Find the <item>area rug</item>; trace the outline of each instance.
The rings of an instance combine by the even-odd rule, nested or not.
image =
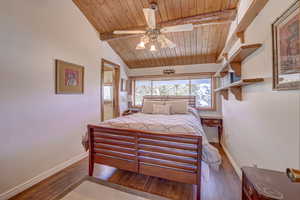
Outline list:
[[[75,185],[69,188],[65,193],[60,195],[61,196],[57,199],[64,200],[120,200],[169,200],[169,199],[148,193],[142,191],[136,190],[119,185],[111,183],[98,179],[87,177]]]

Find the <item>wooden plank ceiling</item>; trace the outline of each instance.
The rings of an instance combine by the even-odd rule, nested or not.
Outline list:
[[[119,55],[128,66],[130,68],[152,67],[159,66],[168,66],[192,64],[214,63],[224,47],[229,30],[230,23],[236,16],[236,8],[239,0],[158,0],[154,1],[158,4],[158,10],[156,14],[157,23],[161,25],[176,24],[183,24],[188,21],[189,17],[196,17],[201,19],[192,22],[196,27],[193,31],[188,32],[169,33],[165,35],[178,46],[172,49],[159,49],[155,52],[148,51],[150,49],[138,50],[134,49],[140,40],[141,36],[137,35],[133,37],[119,37],[115,38],[111,34],[113,30],[121,30],[141,28],[146,27],[146,21],[143,14],[143,8],[148,8],[152,0],[73,0],[100,34],[101,40],[107,40],[109,44]]]

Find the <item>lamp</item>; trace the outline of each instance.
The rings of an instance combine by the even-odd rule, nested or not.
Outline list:
[[[293,168],[288,168],[286,171],[286,173],[288,177],[292,182],[296,182],[300,183],[300,170],[292,169]]]

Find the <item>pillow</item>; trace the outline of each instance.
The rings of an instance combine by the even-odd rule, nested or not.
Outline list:
[[[188,112],[188,101],[168,101],[167,103],[166,101],[166,105],[170,105],[171,107],[171,114],[187,114]]]
[[[199,113],[196,108],[195,108],[188,106],[188,112],[193,114],[198,120],[201,120]]]
[[[142,111],[142,113],[148,114],[152,114],[153,112],[153,104],[163,105],[165,103],[161,101],[153,101],[145,100],[143,104]]]
[[[157,114],[170,115],[171,105],[165,105],[153,104],[153,114]]]

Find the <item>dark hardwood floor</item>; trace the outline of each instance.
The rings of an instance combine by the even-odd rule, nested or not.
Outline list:
[[[99,178],[128,187],[144,191],[177,200],[191,200],[193,197],[193,191],[194,189],[192,185],[179,183],[153,177],[146,176],[109,167],[97,165],[95,168],[94,177]],[[88,160],[84,159],[49,178],[41,182],[16,196],[10,199],[13,200],[51,200],[56,198],[57,196],[82,179],[87,176],[88,168]],[[219,171],[210,170],[210,175],[208,180],[202,180],[202,200],[237,200],[241,199],[241,183],[229,161],[221,147],[219,145],[215,145],[220,151],[224,160]]]

